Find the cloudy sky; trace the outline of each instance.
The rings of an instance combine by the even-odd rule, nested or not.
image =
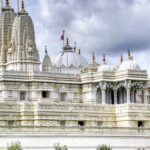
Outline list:
[[[127,56],[127,49],[130,49],[135,60],[139,62],[141,68],[146,69],[150,69],[149,62],[150,58],[150,0],[25,0],[25,8],[29,13],[33,20],[35,28],[37,46],[40,52],[41,58],[41,62],[44,55],[44,46],[47,45],[48,47],[49,55],[52,57],[60,51],[62,47],[62,42],[60,38],[63,29],[67,30],[66,31],[66,36],[70,38],[70,43],[73,47],[75,40],[81,49],[81,53],[86,57],[88,61],[91,61],[91,53],[95,51],[97,62],[101,62],[101,56],[104,52],[107,56],[108,63],[116,65],[118,64],[120,58],[120,54],[123,54],[125,60]],[[15,9],[17,8],[16,3],[17,0],[12,0],[12,5]]]

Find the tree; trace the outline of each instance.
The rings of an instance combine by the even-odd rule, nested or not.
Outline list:
[[[23,150],[23,148],[21,146],[20,142],[12,142],[11,145],[9,145],[7,146],[7,150]]]
[[[66,145],[62,146],[58,145],[60,144],[55,144],[54,147],[55,150],[68,150],[67,146]]]
[[[97,150],[112,150],[112,148],[110,146],[106,145],[98,145],[97,148]]]

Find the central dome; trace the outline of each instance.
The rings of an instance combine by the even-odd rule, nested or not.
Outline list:
[[[87,65],[87,62],[84,57],[80,55],[80,52],[78,53],[75,51],[73,49],[69,44],[67,38],[67,43],[65,47],[64,46],[63,51],[59,52],[59,54],[52,59],[52,65],[53,69],[62,73],[71,73],[76,74],[80,73],[80,68],[85,67],[83,66]]]

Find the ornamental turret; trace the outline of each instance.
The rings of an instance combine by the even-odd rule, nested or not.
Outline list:
[[[119,71],[128,70],[140,70],[140,67],[136,61],[134,61],[133,56],[131,54],[130,50],[128,50],[128,56],[127,60],[123,61],[119,67],[118,71],[119,69]]]
[[[52,66],[51,60],[49,54],[48,56],[47,46],[45,46],[45,55],[42,66],[42,71],[47,72],[49,72],[51,70]]]
[[[0,64],[3,65],[7,62],[7,52],[10,44],[12,33],[12,27],[14,20],[16,14],[15,14],[14,10],[10,5],[9,0],[6,0],[5,2],[5,6],[3,7],[1,11],[2,11],[2,13],[0,17]]]
[[[12,32],[11,42],[10,43],[7,54],[7,70],[22,71],[38,71],[40,63],[39,62],[39,56],[35,41],[35,36],[33,23],[31,18],[26,11],[24,5],[24,1],[22,0],[22,5],[21,10],[15,18],[13,25]]]

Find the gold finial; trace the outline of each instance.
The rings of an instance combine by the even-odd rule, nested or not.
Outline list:
[[[123,55],[121,53],[120,60],[121,64],[123,61]]]
[[[67,45],[69,45],[69,39],[67,37],[66,44]]]
[[[92,60],[94,64],[95,62],[95,55],[93,51],[93,55]]]
[[[47,46],[45,46],[45,53],[47,56],[48,51],[47,53]]]
[[[6,0],[6,6],[9,6],[9,0]]]
[[[103,61],[104,65],[106,63],[106,59],[105,56],[107,55],[103,54]]]
[[[22,10],[24,10],[24,0],[22,0]]]

